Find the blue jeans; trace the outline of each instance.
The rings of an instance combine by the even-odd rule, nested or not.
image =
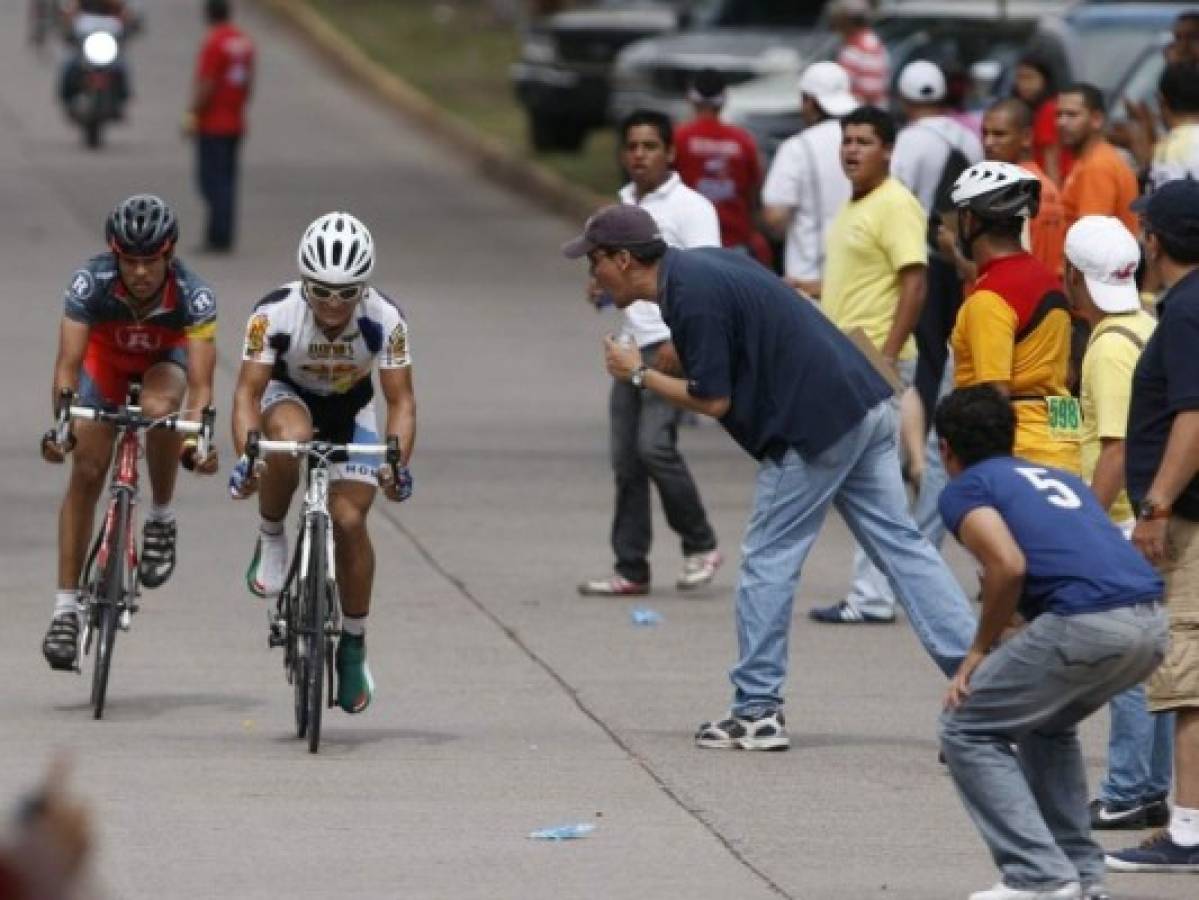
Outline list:
[[[925,467],[919,491],[912,507],[912,514],[918,529],[933,546],[940,549],[946,535],[946,530],[939,512],[939,497],[949,481],[939,450],[939,439],[933,424],[930,411],[925,449]],[[862,613],[884,616],[893,616],[896,599],[887,578],[857,549],[853,559],[853,579],[845,601]],[[943,398],[953,391],[953,368],[952,360],[945,366],[939,396]]]
[[[1147,800],[1164,798],[1169,792],[1172,776],[1174,714],[1170,713],[1152,713],[1148,710],[1144,685],[1137,685],[1113,697],[1109,706],[1111,717],[1108,750],[1108,772],[1100,787],[1098,797],[1104,801],[1124,803],[1137,803]]]
[[[1053,889],[1070,882],[1101,882],[1104,873],[1103,850],[1091,837],[1084,766],[1076,725],[1118,693],[1143,681],[1163,660],[1167,641],[1166,615],[1160,603],[1143,603],[1135,606],[1075,616],[1043,614],[988,655],[971,676],[969,694],[958,708],[942,713],[940,725],[942,748],[957,791],[1010,888]]]
[[[733,713],[747,716],[779,707],[787,672],[788,642],[793,600],[803,564],[832,505],[836,507],[869,557],[892,581],[915,633],[937,665],[948,676],[955,671],[973,639],[976,622],[965,595],[935,549],[920,535],[909,513],[896,455],[895,412],[886,400],[869,411],[861,422],[827,450],[809,461],[790,449],[780,461],[766,460],[759,465],[753,508],[744,541],[735,608],[740,659],[729,674],[735,689]]]

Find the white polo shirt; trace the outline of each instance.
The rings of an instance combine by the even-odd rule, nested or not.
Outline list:
[[[715,207],[707,198],[685,185],[677,173],[673,171],[664,184],[638,200],[631,182],[619,191],[621,203],[640,206],[652,215],[666,243],[670,246],[686,248],[721,246],[719,222]],[[671,339],[670,331],[663,321],[658,304],[637,299],[624,310],[625,319],[622,333],[632,336],[639,348]]]
[[[793,208],[794,214],[786,235],[784,272],[788,277],[804,280],[821,280],[823,276],[828,228],[840,209],[849,201],[853,189],[840,163],[841,126],[839,120],[829,119],[805,129],[784,142],[777,151],[764,184],[762,198],[764,205]]]
[[[970,166],[981,162],[984,154],[979,138],[967,127],[947,116],[937,115],[923,118],[913,122],[899,131],[892,155],[890,173],[907,187],[918,198],[926,213],[932,211],[937,187],[952,149],[960,149]]]

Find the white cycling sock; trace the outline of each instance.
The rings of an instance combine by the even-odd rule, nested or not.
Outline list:
[[[343,620],[342,631],[347,634],[362,637],[365,635],[367,615],[355,616],[346,615]]]
[[[147,521],[163,523],[171,523],[175,521],[175,515],[172,508],[169,504],[165,505],[152,504],[147,516]]]
[[[270,537],[277,537],[284,534],[285,527],[283,521],[271,521],[262,516],[260,519],[260,530],[263,535]]]
[[[1170,836],[1174,843],[1181,846],[1190,847],[1199,846],[1199,809],[1186,808],[1176,805],[1173,809],[1169,826]]]
[[[56,591],[54,613],[55,617],[67,613],[78,613],[78,608],[77,590],[72,589]]]

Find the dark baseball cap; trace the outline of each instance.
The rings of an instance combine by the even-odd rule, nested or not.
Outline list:
[[[598,248],[625,249],[647,248],[663,242],[662,234],[652,216],[640,207],[628,204],[606,206],[595,213],[587,220],[581,235],[562,245],[562,252],[567,258],[578,259]]]
[[[1141,215],[1149,229],[1165,238],[1177,243],[1187,250],[1199,249],[1199,182],[1188,178],[1169,181],[1149,194],[1141,197],[1132,203],[1131,209]]]

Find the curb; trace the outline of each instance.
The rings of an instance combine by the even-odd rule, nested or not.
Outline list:
[[[518,154],[498,139],[482,133],[440,107],[426,95],[375,62],[352,41],[300,0],[256,0],[257,4],[291,27],[341,72],[408,119],[462,154],[473,163],[481,174],[577,224],[601,206],[611,202],[608,198],[572,184],[557,174]]]

